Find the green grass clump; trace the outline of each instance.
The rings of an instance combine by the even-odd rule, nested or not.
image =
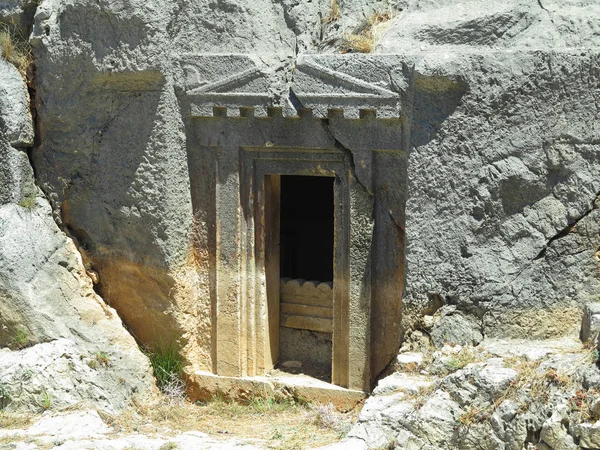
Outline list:
[[[182,357],[173,344],[167,346],[163,345],[157,345],[153,350],[147,349],[145,352],[149,359],[152,366],[154,375],[157,381],[157,385],[163,392],[167,389],[172,386],[174,379],[180,379],[182,371]]]
[[[31,209],[35,208],[36,204],[36,199],[35,195],[30,195],[25,197],[20,200],[19,205],[20,206],[27,209]]]

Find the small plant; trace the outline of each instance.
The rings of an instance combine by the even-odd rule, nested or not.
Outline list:
[[[341,16],[339,2],[338,0],[331,0],[330,4],[330,8],[329,15],[325,17],[321,20],[325,23],[331,23],[336,21],[340,19]]]
[[[464,368],[469,364],[476,362],[481,359],[478,355],[476,355],[472,349],[466,347],[461,350],[443,362],[446,373],[451,373]]]
[[[96,354],[95,358],[98,363],[106,367],[110,366],[110,361],[108,356],[106,352],[102,351],[100,351]]]
[[[387,28],[387,24],[395,15],[391,12],[378,13],[377,12],[372,15],[352,33],[344,37],[341,42],[340,51],[343,53],[372,53],[376,43],[383,31]]]
[[[87,362],[88,367],[95,370],[98,366],[98,364],[97,360],[93,359],[92,359]]]
[[[13,340],[14,345],[19,349],[24,347],[28,344],[30,339],[28,333],[26,329],[22,327],[18,327],[15,331],[15,334]]]
[[[52,394],[46,390],[43,390],[41,394],[40,395],[38,402],[39,406],[44,410],[48,410],[52,407],[53,401]]]
[[[185,396],[185,382],[181,379],[182,369],[182,358],[173,344],[168,346],[162,345],[157,345],[153,351],[146,349],[144,353],[149,357],[159,389],[172,401],[181,401]]]
[[[20,200],[19,205],[20,206],[27,209],[34,209],[36,205],[37,204],[35,195],[30,195],[26,196]]]

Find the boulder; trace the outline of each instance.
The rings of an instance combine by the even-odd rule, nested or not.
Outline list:
[[[466,346],[464,345],[473,346],[478,345],[483,339],[483,335],[481,329],[481,323],[474,318],[460,311],[454,306],[444,306],[437,312],[438,318],[430,333],[431,338],[436,347],[440,348],[447,344],[457,345]]]
[[[592,342],[596,345],[599,345],[600,325],[600,303],[592,303],[585,305],[583,314],[582,325],[580,333],[581,340],[584,342]]]

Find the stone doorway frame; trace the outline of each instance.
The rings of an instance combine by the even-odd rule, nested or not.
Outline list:
[[[265,302],[267,322],[265,333],[265,370],[276,365],[279,353],[279,250],[276,246],[278,240],[279,209],[269,206],[279,205],[280,185],[280,176],[296,175],[335,177],[334,188],[334,251],[332,369],[331,379],[333,384],[343,387],[364,390],[370,389],[361,379],[351,379],[350,360],[361,365],[361,371],[368,370],[369,362],[368,342],[361,339],[360,333],[352,333],[353,325],[370,323],[368,303],[370,299],[363,296],[352,298],[350,294],[350,233],[352,212],[358,217],[366,214],[359,210],[352,211],[349,179],[350,163],[342,152],[336,149],[252,147],[242,147],[241,166],[245,168],[242,179],[242,191],[250,195],[243,196],[242,201],[248,209],[253,211],[254,219],[247,221],[248,233],[254,233],[254,252],[249,248],[246,257],[255,259],[256,268],[254,284],[259,284],[261,278],[266,280]],[[359,240],[370,239],[370,235]]]
[[[265,208],[265,200],[273,194],[275,175],[329,176],[336,178],[335,230],[334,306],[332,376],[331,389],[369,392],[374,379],[397,352],[402,288],[404,238],[403,221],[406,163],[402,119],[377,119],[373,110],[362,110],[359,118],[345,118],[341,110],[330,110],[327,118],[315,117],[303,110],[298,117],[282,117],[280,108],[268,108],[268,116],[254,116],[252,108],[240,107],[238,116],[226,108],[214,107],[213,116],[193,116],[187,124],[188,165],[195,222],[198,232],[194,239],[198,260],[199,298],[210,321],[210,335],[200,335],[210,341],[210,370],[196,371],[193,376],[198,398],[204,398],[204,393],[229,390],[224,383],[268,383],[275,379],[264,377],[277,361],[278,305],[266,276],[275,262],[268,258],[266,225],[273,212]],[[351,149],[339,140],[351,143]]]
[[[256,269],[253,283],[260,284],[262,279],[266,281],[264,300],[268,324],[265,328],[265,370],[275,366],[278,356],[279,316],[279,261],[267,257],[273,250],[269,248],[267,224],[278,211],[268,211],[265,207],[269,202],[268,195],[278,195],[277,186],[273,186],[273,177],[287,175],[331,176],[336,178],[334,185],[334,263],[332,383],[342,387],[364,391],[369,391],[369,368],[370,294],[352,296],[350,291],[359,292],[360,286],[350,286],[358,281],[350,275],[352,271],[365,273],[366,267],[357,267],[360,263],[351,264],[350,253],[351,218],[353,214],[362,223],[371,221],[363,209],[353,207],[351,197],[359,197],[365,193],[352,181],[350,162],[345,154],[336,149],[304,148],[242,147],[240,161],[243,169],[241,181],[242,201],[254,215],[253,220],[247,220],[247,234],[254,234],[254,250],[247,248],[246,258],[255,260]],[[357,242],[371,242],[370,229],[353,230]],[[368,261],[368,246],[361,252],[363,257],[358,261]],[[245,302],[249,303],[250,299],[246,297]],[[361,232],[366,236],[358,237]],[[276,283],[267,282],[274,279]]]

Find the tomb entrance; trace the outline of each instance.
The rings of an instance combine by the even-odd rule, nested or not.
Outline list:
[[[280,326],[278,368],[286,372],[303,373],[325,381],[331,382],[333,315],[333,289],[334,223],[334,177],[280,176],[279,224],[272,224],[272,229],[279,229],[279,247],[280,272],[279,277]]]
[[[404,206],[406,199],[406,137],[399,107],[399,95],[392,91],[324,66],[323,60],[296,65],[295,95],[301,105],[293,110],[274,106],[261,70],[248,69],[248,60],[241,56],[240,75],[199,83],[194,80],[180,98],[187,111],[186,134],[192,203],[198,232],[193,241],[197,255],[199,291],[210,300],[211,309],[205,313],[211,325],[209,370],[198,370],[189,378],[194,387],[191,395],[201,399],[214,392],[293,383],[285,375],[297,371],[316,378],[322,385],[305,387],[309,398],[328,392],[363,395],[370,390],[375,379],[396,354],[400,343],[400,323],[404,265]],[[340,94],[338,80],[346,84],[350,92]],[[335,82],[331,87],[323,86],[324,78]],[[235,58],[228,56],[229,69]],[[317,93],[309,90],[318,85]]]

